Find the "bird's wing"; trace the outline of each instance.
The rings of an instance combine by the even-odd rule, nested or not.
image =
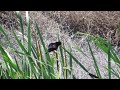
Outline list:
[[[52,43],[47,47],[50,48],[56,48],[56,45],[53,43]]]

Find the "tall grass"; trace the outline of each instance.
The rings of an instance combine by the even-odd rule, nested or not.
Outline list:
[[[99,66],[97,62],[99,62],[95,57],[94,55],[91,47],[89,41],[88,42],[89,49],[94,62],[94,66],[96,73],[97,74],[94,74],[90,73],[86,67],[72,54],[72,49],[70,46],[68,51],[67,49],[66,49],[63,41],[62,44],[56,52],[57,53],[53,53],[57,56],[55,57],[54,57],[48,53],[46,45],[42,36],[41,31],[39,28],[39,27],[35,21],[34,25],[35,29],[33,30],[31,30],[30,25],[31,27],[30,22],[28,12],[26,12],[27,30],[27,35],[25,35],[25,31],[23,27],[23,21],[20,12],[17,12],[16,14],[19,20],[19,24],[21,28],[21,32],[20,30],[19,35],[13,29],[12,32],[19,47],[19,50],[14,48],[12,44],[8,38],[7,31],[6,33],[2,26],[0,26],[0,32],[4,35],[11,46],[10,48],[12,48],[12,52],[17,55],[21,57],[19,59],[15,54],[12,58],[8,51],[3,47],[1,41],[0,44],[0,54],[2,55],[3,61],[0,66],[0,78],[3,79],[68,79],[68,78],[72,79],[76,79],[76,75],[72,72],[74,71],[73,64],[75,63],[81,68],[92,78],[97,78],[99,79],[104,78],[101,74],[98,66]],[[115,75],[118,78],[120,78],[119,75],[120,73],[114,70],[111,66],[111,65],[110,61],[113,60],[119,68],[120,64],[120,60],[116,53],[115,55],[115,50],[111,47],[109,42],[100,37],[97,37],[97,38],[90,35],[89,34],[89,38],[101,49],[108,55],[108,67],[107,67],[109,79],[111,79],[111,75]],[[32,31],[35,38],[34,43],[32,41],[32,34],[31,36]],[[19,39],[19,36],[23,37],[22,38],[22,40]],[[58,35],[58,40],[61,41],[59,36]],[[79,51],[81,52],[82,51],[78,49],[78,51]],[[82,53],[85,55],[85,54],[83,51]]]

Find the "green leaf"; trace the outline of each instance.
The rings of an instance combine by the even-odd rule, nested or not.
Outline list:
[[[93,52],[89,43],[89,41],[87,41],[88,43],[89,49],[91,54],[94,61],[95,68],[97,75],[97,76],[101,78],[101,76],[98,65],[97,64],[95,57],[93,54]]]
[[[36,30],[37,30],[38,35],[41,41],[41,43],[44,49],[45,55],[46,55],[47,64],[48,64],[47,68],[50,78],[54,79],[54,78],[52,74],[54,74],[54,71],[52,67],[49,66],[49,63],[50,65],[52,64],[51,61],[48,51],[47,51],[47,48],[45,47],[45,44],[43,40],[42,35],[37,24],[35,22]],[[51,73],[53,73],[51,74]]]
[[[0,44],[0,50],[2,54],[2,58],[3,57],[5,62],[8,63],[9,63],[9,65],[15,69],[17,72],[17,67],[15,63],[11,61],[14,61],[12,60],[11,60],[7,53],[6,52],[2,47]]]
[[[72,58],[84,71],[88,73],[89,73],[88,70],[84,67],[85,66],[81,64],[72,54],[63,47],[62,47]]]

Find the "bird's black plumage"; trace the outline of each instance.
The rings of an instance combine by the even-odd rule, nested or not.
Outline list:
[[[57,42],[53,43],[50,43],[48,46],[48,52],[50,52],[56,50],[57,50],[58,46],[61,45],[61,42]]]

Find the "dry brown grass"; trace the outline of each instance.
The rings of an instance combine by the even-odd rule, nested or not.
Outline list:
[[[82,32],[86,32],[84,33],[88,32],[94,35],[98,34],[104,37],[108,36],[107,35],[107,31],[108,32],[112,30],[116,30],[117,27],[119,27],[120,16],[120,12],[118,11],[38,11],[34,12],[36,11],[31,12],[33,11],[29,12],[30,14],[31,20],[35,20],[38,24],[39,22],[40,27],[42,31],[46,31],[43,29],[49,29],[47,30],[52,31],[54,32],[56,28],[60,29],[60,31],[63,31],[68,33],[68,31],[70,35],[73,33],[75,33],[79,31]],[[15,20],[16,18],[13,12],[7,12],[6,10],[5,16],[7,13],[10,18],[12,15]],[[22,20],[25,20],[25,12],[23,10],[22,13],[24,19]],[[1,14],[2,13],[4,12],[2,12],[0,13],[3,18],[3,14]],[[16,20],[15,22],[17,22]],[[49,25],[48,23],[49,21]]]
[[[73,32],[81,31],[82,32],[89,32],[93,34],[99,34],[101,32],[107,34],[108,31],[115,29],[119,26],[120,16],[120,12],[118,11],[53,11],[55,12],[51,11],[47,11],[49,12],[44,12],[44,15],[47,15],[48,17],[53,19],[60,24],[62,24],[64,26],[69,26],[70,30],[69,28],[69,33],[72,29]]]

